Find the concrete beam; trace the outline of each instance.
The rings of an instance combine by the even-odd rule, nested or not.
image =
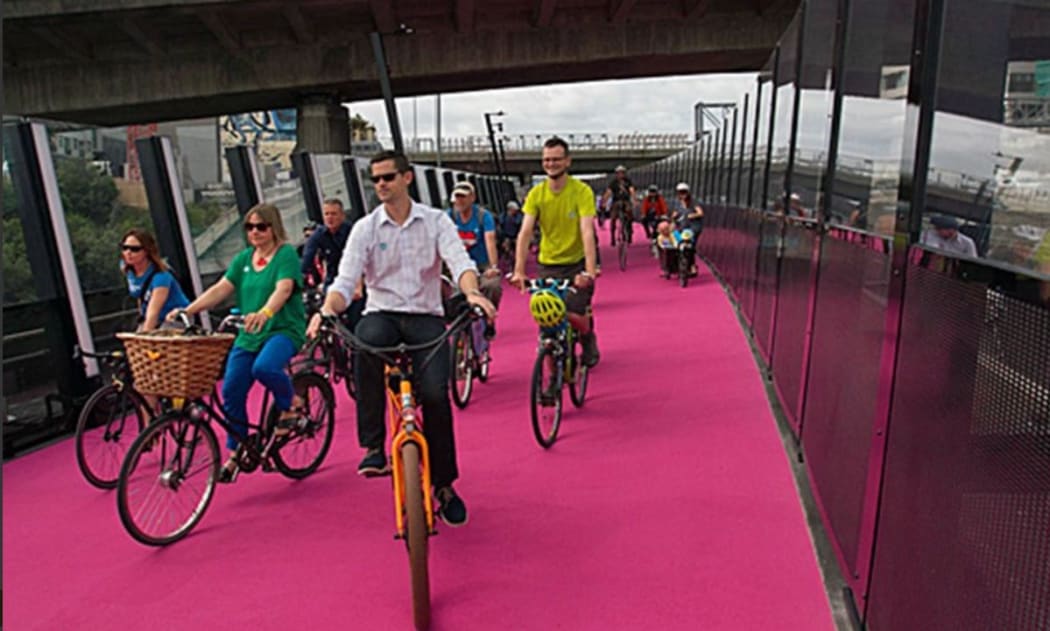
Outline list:
[[[542,28],[550,26],[556,8],[557,0],[539,0],[532,23],[534,27]]]
[[[369,4],[377,32],[384,34],[395,33],[398,29],[398,24],[395,15],[393,3],[391,0],[369,0]]]
[[[298,43],[303,44],[311,44],[315,39],[315,35],[312,28],[310,28],[298,7],[294,4],[287,3],[282,5],[282,12]]]
[[[93,59],[89,45],[72,37],[67,32],[59,33],[55,28],[46,26],[32,28],[33,33],[42,40],[48,43],[71,60],[82,63],[90,63]]]
[[[714,0],[683,0],[683,17],[688,18],[700,17],[704,16],[714,3]]]
[[[4,0],[4,20],[11,20],[83,13],[95,13],[146,9],[150,10],[200,6],[210,6],[226,4],[236,4],[247,0]]]
[[[637,2],[637,0],[612,0],[609,11],[609,21],[615,23],[621,23],[625,21],[627,16]]]
[[[146,34],[139,26],[134,19],[129,16],[122,19],[119,23],[121,30],[133,40],[148,54],[156,56],[160,56],[165,54],[164,47],[157,41]]]
[[[4,113],[106,125],[179,119],[297,105],[304,94],[335,93],[344,101],[379,98],[376,70],[366,38],[343,38],[339,46],[319,32],[317,42],[252,48],[250,56],[233,57],[217,46],[203,46],[196,50],[157,56],[59,63],[25,58],[15,67],[4,61]],[[552,28],[529,31],[528,37],[507,37],[506,32],[479,30],[465,43],[455,38],[419,36],[388,38],[386,42],[395,94],[403,96],[549,83],[709,72],[759,70],[791,17],[787,14],[767,14],[758,20],[750,12],[738,14],[719,12],[698,23],[679,20],[611,25],[600,21],[569,29]]]
[[[237,36],[227,27],[226,23],[216,10],[202,10],[195,12],[195,14],[227,52],[235,57],[239,57],[243,52],[243,48]]]
[[[475,0],[454,0],[455,4],[455,20],[457,33],[471,33],[474,29],[476,8],[476,4]]]

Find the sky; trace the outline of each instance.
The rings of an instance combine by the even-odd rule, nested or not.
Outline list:
[[[693,106],[698,101],[736,101],[755,84],[755,73],[711,74],[624,80],[599,81],[468,92],[442,95],[442,136],[449,137],[487,134],[483,114],[503,110],[504,133],[508,135],[539,133],[692,133]],[[421,138],[435,136],[435,95],[413,98],[396,99],[403,137],[408,144],[415,133]],[[359,114],[375,124],[380,138],[390,137],[390,133],[382,100],[347,103],[352,115]]]

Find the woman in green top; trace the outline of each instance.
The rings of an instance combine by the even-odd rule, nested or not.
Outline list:
[[[222,390],[224,411],[239,434],[229,433],[227,447],[233,452],[247,432],[247,394],[253,382],[258,379],[271,393],[281,413],[277,434],[288,433],[298,416],[293,407],[293,388],[284,368],[305,341],[305,313],[301,293],[303,283],[299,259],[293,246],[289,245],[278,208],[269,204],[260,204],[250,209],[244,220],[244,227],[250,247],[236,255],[224,276],[185,309],[190,316],[216,306],[233,294],[238,308],[245,317],[243,330],[239,332],[227,361]],[[236,456],[232,453],[221,471],[220,481],[233,482],[238,470]]]

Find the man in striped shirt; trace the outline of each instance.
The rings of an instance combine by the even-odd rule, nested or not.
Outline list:
[[[446,213],[411,200],[408,190],[414,174],[405,155],[387,150],[370,160],[371,178],[382,205],[354,225],[320,315],[312,320],[307,334],[315,334],[322,315],[341,313],[356,295],[358,281],[363,275],[368,294],[363,316],[356,328],[356,335],[367,344],[378,346],[425,343],[440,336],[445,329],[441,292],[441,266],[444,261],[469,303],[480,306],[491,319],[495,314],[495,306],[480,293],[477,270],[463,246],[455,226]],[[423,370],[419,384],[419,394],[426,421],[424,429],[428,444],[432,477],[439,517],[450,526],[460,526],[468,520],[465,504],[452,488],[452,482],[458,477],[449,393],[449,348],[446,343]],[[367,450],[357,472],[368,477],[390,472],[385,450],[385,411],[384,366],[381,360],[361,352],[355,363],[359,444]],[[418,370],[426,353],[418,353],[412,359]]]

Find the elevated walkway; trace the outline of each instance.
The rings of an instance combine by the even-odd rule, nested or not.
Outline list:
[[[791,629],[817,631],[834,627],[791,470],[744,333],[719,283],[705,270],[686,290],[660,278],[643,245],[635,243],[627,272],[616,270],[609,248],[595,303],[602,356],[583,409],[567,409],[559,440],[549,452],[536,445],[529,426],[528,386],[535,349],[535,329],[522,296],[510,289],[505,294],[490,383],[478,386],[468,410],[455,412],[461,480],[456,486],[471,508],[470,524],[460,529],[441,528],[430,549],[435,629]],[[394,541],[389,480],[365,480],[354,473],[359,456],[352,405],[340,390],[334,445],[322,470],[300,483],[258,473],[221,488],[203,521],[189,538],[165,550],[147,549],[130,540],[119,523],[113,494],[96,491],[79,477],[71,440],[5,464],[4,527],[5,622],[11,629],[110,629],[127,620],[147,620],[157,628],[209,628],[217,625],[263,629],[405,629],[411,625],[408,572],[403,545]]]

